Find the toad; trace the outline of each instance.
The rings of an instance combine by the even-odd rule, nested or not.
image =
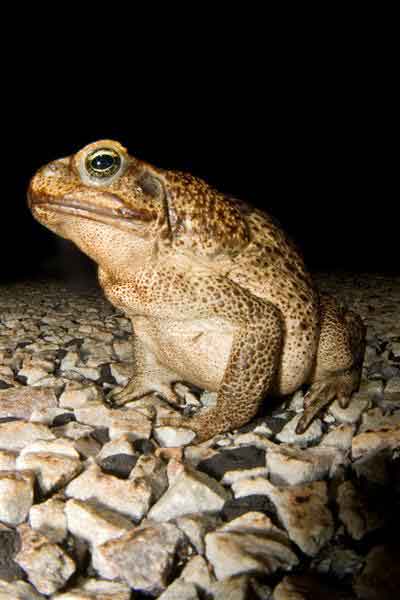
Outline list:
[[[332,297],[318,292],[298,250],[274,219],[261,210],[218,191],[201,179],[187,173],[161,169],[130,155],[117,141],[101,140],[86,146],[74,155],[54,161],[41,168],[30,181],[28,203],[34,217],[53,232],[72,241],[98,265],[98,278],[105,295],[113,305],[123,310],[132,322],[134,355],[133,374],[128,384],[111,398],[114,405],[121,405],[155,392],[173,404],[178,402],[174,384],[182,382],[217,393],[216,405],[189,418],[167,420],[165,424],[190,428],[200,441],[248,423],[257,413],[265,396],[287,396],[306,383],[309,387],[296,432],[303,433],[317,413],[335,398],[345,408],[359,386],[364,348],[365,330],[360,317],[340,304]]]

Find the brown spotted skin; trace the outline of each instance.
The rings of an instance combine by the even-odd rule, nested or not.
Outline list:
[[[153,392],[159,393],[172,403],[177,402],[173,384],[183,381],[218,393],[216,407],[192,418],[168,423],[193,428],[199,441],[245,424],[255,416],[262,400],[268,394],[287,395],[305,383],[312,384],[307,397],[307,407],[297,430],[304,430],[320,408],[338,396],[344,405],[359,384],[365,330],[358,316],[340,307],[334,299],[324,296],[320,298],[297,250],[276,222],[265,213],[219,192],[200,179],[185,173],[162,170],[130,156],[118,142],[102,140],[84,148],[73,156],[55,161],[39,170],[30,183],[28,201],[34,217],[54,232],[71,240],[98,264],[100,283],[108,299],[128,315],[133,324],[134,374],[126,388],[113,396],[113,403],[120,405]],[[102,177],[93,171],[93,153],[104,153],[104,149],[119,157],[118,169]]]

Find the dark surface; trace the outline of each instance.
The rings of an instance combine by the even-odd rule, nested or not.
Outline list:
[[[261,449],[253,447],[245,447],[232,450],[224,450],[219,452],[212,457],[199,463],[197,469],[218,480],[222,479],[223,475],[228,471],[250,469],[258,467],[265,467],[265,451]]]
[[[143,22],[124,38],[122,15],[114,29],[109,26],[109,10],[102,28],[73,28],[74,40],[64,38],[58,27],[32,26],[22,61],[2,74],[2,201],[0,247],[2,281],[56,275],[68,282],[87,282],[94,274],[93,266],[66,241],[59,238],[34,221],[26,206],[25,193],[30,178],[39,167],[49,161],[73,153],[89,142],[104,138],[115,138],[128,147],[130,153],[161,167],[186,170],[203,177],[222,191],[253,203],[273,214],[301,248],[310,268],[388,272],[399,269],[398,252],[399,213],[395,155],[391,141],[395,111],[393,88],[396,80],[390,70],[390,52],[385,49],[386,40],[379,45],[373,28],[360,26],[360,16],[343,15],[337,29],[330,15],[331,32],[325,21],[315,28],[306,16],[284,15],[282,20],[267,22],[241,10],[237,26],[219,23],[215,14],[196,34],[193,23],[180,29],[178,39],[166,28],[155,41]],[[144,46],[137,40],[138,30],[148,33]],[[196,15],[196,25],[207,15]],[[113,47],[113,33],[119,41]]]

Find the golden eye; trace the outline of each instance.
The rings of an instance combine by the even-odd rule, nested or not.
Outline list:
[[[114,149],[108,148],[101,148],[95,150],[86,157],[86,169],[91,176],[98,178],[108,178],[115,174],[120,169],[121,163],[121,157]]]

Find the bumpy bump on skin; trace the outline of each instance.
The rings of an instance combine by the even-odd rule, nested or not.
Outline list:
[[[327,296],[319,296],[299,252],[275,220],[261,210],[220,193],[204,181],[189,174],[162,170],[129,155],[123,146],[111,140],[101,140],[85,147],[73,156],[55,161],[39,170],[30,183],[28,194],[29,205],[35,218],[56,233],[73,241],[99,265],[99,283],[111,303],[125,311],[133,324],[134,374],[127,386],[112,398],[117,406],[155,391],[175,404],[174,383],[183,381],[218,393],[216,407],[191,418],[172,423],[193,428],[199,441],[245,424],[256,415],[263,398],[269,394],[286,395],[306,383],[311,385],[298,431],[304,430],[321,408],[337,396],[344,406],[359,385],[365,333],[361,319]],[[107,148],[107,159],[89,170],[91,156]],[[119,159],[110,171],[96,174],[96,168],[107,168],[110,155]]]

